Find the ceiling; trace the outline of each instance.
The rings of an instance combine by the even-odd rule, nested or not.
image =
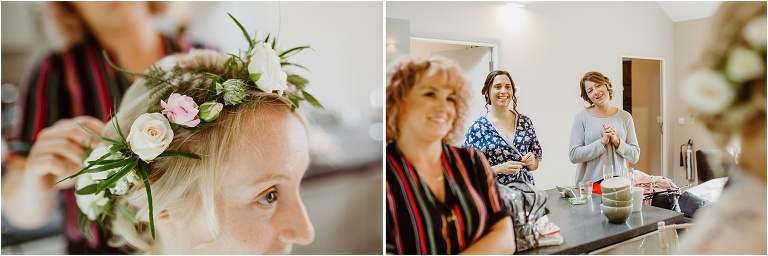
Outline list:
[[[723,1],[657,1],[657,4],[663,9],[673,22],[683,21],[697,19],[709,17],[713,15],[722,2]]]

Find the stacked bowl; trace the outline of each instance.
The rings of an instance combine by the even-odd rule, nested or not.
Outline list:
[[[602,202],[601,207],[603,213],[611,223],[625,223],[629,216],[632,210],[631,183],[629,179],[622,177],[614,177],[603,181],[601,184],[602,196]]]

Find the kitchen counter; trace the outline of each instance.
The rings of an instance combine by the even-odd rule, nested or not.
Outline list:
[[[646,205],[643,205],[642,212],[633,212],[624,224],[612,224],[601,214],[601,195],[595,194],[588,198],[586,203],[581,205],[571,205],[565,198],[561,198],[556,189],[545,190],[549,197],[546,204],[550,211],[548,215],[549,220],[559,227],[564,241],[562,245],[543,247],[516,253],[519,254],[584,254],[657,230],[657,222],[663,221],[667,224],[674,224],[683,220],[683,213]]]

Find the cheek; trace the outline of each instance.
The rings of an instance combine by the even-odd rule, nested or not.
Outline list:
[[[221,250],[213,254],[263,254],[267,252],[272,242],[276,240],[275,234],[272,230],[268,216],[264,216],[260,214],[256,213],[254,209],[234,208],[229,208],[219,215],[221,232],[218,242]]]

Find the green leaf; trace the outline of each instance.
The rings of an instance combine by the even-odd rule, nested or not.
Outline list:
[[[94,194],[97,188],[97,184],[93,184],[82,188],[82,189],[76,191],[76,194],[83,195],[85,195]]]
[[[137,159],[137,157],[129,157],[116,162],[105,164],[98,163],[99,166],[91,169],[87,169],[86,173],[94,173],[99,172],[106,171],[118,168],[126,165],[133,161],[134,163]]]
[[[131,171],[136,167],[138,160],[139,162],[138,158],[135,158],[136,160],[125,165],[116,173],[103,182],[99,184],[99,186],[96,191],[96,193],[99,193],[114,185],[117,181]]]
[[[305,67],[299,64],[287,62],[281,62],[281,67],[284,66],[295,66],[303,69],[308,71],[309,70]]]
[[[282,59],[287,58],[305,49],[313,49],[306,45],[305,46],[301,46],[295,47],[285,51],[278,56]]]
[[[247,40],[249,44],[249,49],[252,49],[254,46],[254,44],[250,36],[243,26],[242,26],[240,22],[229,13],[228,14],[231,18],[237,25],[242,31]],[[154,231],[153,233],[153,239],[154,237]]]
[[[135,217],[135,215],[129,208],[122,204],[118,204],[116,205],[117,209],[117,212],[122,215],[125,219],[132,223],[134,223],[136,222]]]
[[[249,79],[255,83],[256,82],[260,79],[261,74],[250,74]]]
[[[316,98],[307,92],[302,90],[303,95],[310,104],[315,107],[320,109],[324,109],[324,108],[319,102]]]
[[[144,183],[147,196],[148,200],[149,216],[149,220],[152,238],[155,239],[155,235],[153,207],[153,201],[152,197],[150,184],[148,179],[149,173],[149,169],[146,163],[140,163],[138,172],[142,179]]]
[[[176,156],[185,157],[200,160],[201,158],[199,155],[192,153],[180,151],[169,150],[165,150],[164,152],[157,156],[157,157]]]
[[[118,120],[115,115],[112,115],[112,117],[110,121],[113,125],[114,126],[117,133],[123,143],[121,144],[125,145],[129,145],[128,144],[124,135],[119,124]]]
[[[76,173],[65,178],[53,184],[53,186],[54,186],[64,181],[78,176],[84,173],[98,162],[104,160],[111,155],[109,154],[105,154],[96,160],[92,161],[85,167]]]
[[[103,55],[108,64],[109,65],[116,70],[117,70],[122,73],[129,75],[141,77],[145,76],[143,75],[145,74],[130,71],[123,69],[114,64],[111,60],[108,54],[106,49],[103,50]]]
[[[109,142],[113,144],[121,144],[120,142],[109,138],[104,137],[93,132],[89,130],[84,127],[78,122],[77,123],[78,125],[90,135],[97,138],[101,139],[101,140]]]
[[[309,81],[299,75],[290,75],[287,77],[287,81],[292,84],[294,85],[299,89],[303,89],[308,82]]]

